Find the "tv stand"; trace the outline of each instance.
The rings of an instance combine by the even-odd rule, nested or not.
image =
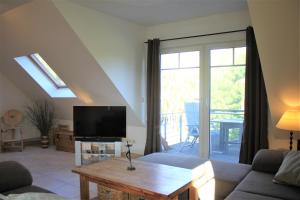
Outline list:
[[[91,141],[91,139],[86,141],[84,140],[78,141],[77,139],[75,142],[75,165],[78,166],[85,165],[115,157],[121,157],[121,152],[122,142],[118,141],[111,142],[107,141],[94,141],[96,140]]]

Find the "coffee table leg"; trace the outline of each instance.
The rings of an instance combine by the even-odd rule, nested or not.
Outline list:
[[[83,176],[80,176],[80,190],[81,200],[89,200],[89,182],[87,178]]]
[[[190,187],[189,190],[189,200],[198,200],[198,193],[196,188],[192,187]]]

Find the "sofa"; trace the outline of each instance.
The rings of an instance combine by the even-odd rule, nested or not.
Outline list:
[[[14,161],[6,161],[4,162],[0,162],[0,194],[6,195],[13,194],[21,194],[27,192],[29,192],[51,193],[51,192],[43,188],[36,186],[32,185],[33,180],[31,174],[28,169],[19,163]]]
[[[252,165],[251,170],[247,175],[236,187],[225,200],[238,200],[243,199],[256,200],[278,200],[282,199],[287,200],[300,200],[300,187],[277,184],[272,181],[275,175],[279,169],[283,160],[287,153],[287,151],[281,150],[268,150],[264,149],[259,151],[256,155],[253,161]]]
[[[160,153],[154,153],[139,158],[139,160],[163,164],[190,169],[194,171],[198,171],[199,177],[195,182],[198,189],[199,198],[202,200],[278,200],[300,200],[300,188],[296,187],[272,183],[273,178],[280,166],[287,152],[284,150],[268,150],[264,149],[259,151],[254,158],[252,165],[228,163],[220,161],[207,161],[194,156],[180,154]],[[183,194],[182,199],[186,199]]]

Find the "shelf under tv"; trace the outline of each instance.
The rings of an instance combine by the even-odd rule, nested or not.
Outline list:
[[[118,142],[108,142],[88,141],[75,141],[75,164],[78,166],[85,165],[83,164],[88,164],[99,161],[107,159],[114,157],[121,157],[121,149],[122,143],[117,141]]]

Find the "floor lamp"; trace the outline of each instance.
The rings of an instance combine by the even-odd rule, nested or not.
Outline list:
[[[290,145],[289,149],[292,150],[293,148],[293,131],[300,131],[300,110],[289,110],[285,112],[284,112],[280,119],[276,125],[277,128],[285,130],[289,130],[290,132]]]

